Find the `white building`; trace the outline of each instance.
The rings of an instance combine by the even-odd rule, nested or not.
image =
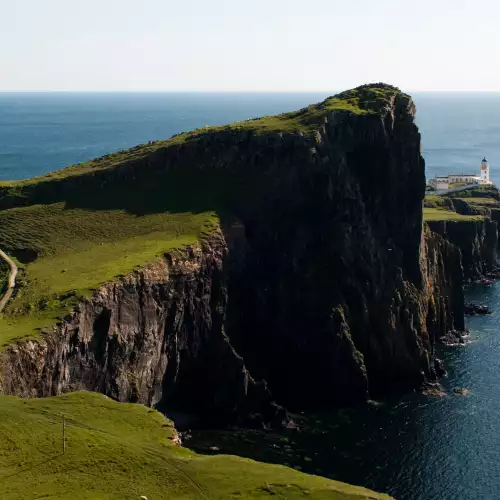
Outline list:
[[[484,185],[491,185],[490,176],[490,169],[486,158],[483,158],[480,167],[480,173],[479,175],[468,173],[469,174],[460,173],[450,174],[447,176],[437,176],[429,181],[429,185],[437,191],[450,189],[455,184],[459,183],[469,185],[473,184]]]

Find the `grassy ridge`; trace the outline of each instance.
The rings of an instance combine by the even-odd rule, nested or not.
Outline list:
[[[173,444],[174,430],[170,422],[157,412],[141,405],[117,403],[103,396],[91,393],[80,392],[54,398],[26,400],[0,395],[0,477],[3,500],[23,500],[37,498],[88,500],[137,500],[143,494],[151,500],[225,499],[236,498],[241,500],[267,498],[292,500],[307,497],[313,500],[390,499],[385,495],[379,495],[371,491],[318,477],[306,475],[285,467],[263,464],[231,456],[201,456]],[[66,418],[66,452],[62,455],[61,414]]]
[[[0,181],[0,196],[10,194],[22,194],[24,189],[42,182],[49,182],[111,168],[145,158],[159,150],[201,139],[208,134],[220,131],[241,131],[246,130],[257,135],[280,132],[287,133],[301,133],[307,136],[314,135],[319,126],[323,124],[328,114],[334,111],[345,111],[357,115],[376,114],[395,96],[411,99],[397,88],[388,86],[382,87],[373,84],[346,91],[326,99],[320,103],[314,104],[296,111],[273,116],[269,116],[242,121],[227,125],[207,127],[175,135],[169,139],[136,146],[130,149],[109,154],[93,160],[61,169],[42,176],[21,181]]]

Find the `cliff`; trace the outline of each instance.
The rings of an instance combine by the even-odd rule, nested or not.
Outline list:
[[[206,412],[206,419],[228,420],[260,410],[262,419],[279,424],[285,415],[273,402],[265,383],[256,383],[248,372],[241,357],[235,352],[224,330],[224,320],[228,296],[224,270],[227,247],[222,234],[215,234],[210,241],[170,255],[115,282],[104,285],[89,299],[81,302],[71,316],[40,338],[9,345],[3,354],[2,392],[27,397],[40,397],[87,389],[103,393],[119,401],[139,402],[153,407],[162,397],[168,399],[169,409],[182,399],[184,411]]]
[[[484,275],[493,268],[496,262],[496,257],[498,242],[497,223],[488,218],[483,220],[461,221],[430,221],[427,223],[432,231],[441,235],[448,241],[460,249],[465,281]]]
[[[479,186],[474,189],[455,193],[443,197],[427,196],[424,202],[424,218],[429,228],[434,232],[442,236],[460,250],[465,281],[469,281],[485,275],[496,266],[498,241],[498,213],[500,202],[500,194],[497,188],[493,186]]]
[[[155,263],[104,284],[56,326],[27,340],[10,341],[2,354],[2,391],[9,394],[45,396],[82,388],[99,391],[120,400],[176,407],[216,418],[258,414],[259,419],[280,421],[285,414],[273,401],[289,407],[327,407],[360,403],[398,388],[415,388],[434,378],[434,340],[448,329],[463,328],[462,268],[457,247],[435,232],[422,231],[422,205],[425,187],[424,162],[420,153],[420,136],[414,121],[415,107],[410,97],[392,87],[379,84],[357,88],[298,112],[192,133],[23,183],[0,187],[0,241],[12,254],[24,255],[28,246],[37,258],[26,265],[25,278],[30,294],[20,292],[9,312],[17,332],[34,307],[22,298],[35,295],[44,315],[54,303],[67,305],[64,293],[40,300],[34,272],[61,260],[51,242],[20,235],[19,215],[33,209],[48,228],[64,225],[72,213],[114,214],[118,209],[134,216],[127,224],[134,227],[152,214],[217,213],[219,229],[180,252],[167,251]],[[54,273],[45,272],[46,288],[54,287]],[[79,239],[79,231],[68,223],[73,239]]]

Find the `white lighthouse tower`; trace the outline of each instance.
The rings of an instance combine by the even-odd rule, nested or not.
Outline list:
[[[488,162],[486,158],[483,158],[480,168],[480,184],[491,184],[490,177],[490,170]]]

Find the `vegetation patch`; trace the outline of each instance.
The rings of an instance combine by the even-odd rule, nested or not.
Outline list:
[[[425,222],[436,221],[460,221],[483,220],[485,216],[478,216],[476,215],[472,216],[462,215],[450,210],[445,210],[433,208],[423,208],[423,218]]]
[[[475,188],[460,191],[453,193],[448,194],[444,196],[452,198],[493,198],[500,201],[500,192],[496,187],[491,185],[486,186],[478,186]]]
[[[117,403],[104,396],[84,391],[58,397],[26,400],[0,395],[0,476],[2,480],[2,500],[38,498],[88,500],[136,500],[143,496],[153,500],[236,499],[282,498],[292,500],[307,497],[313,500],[390,499],[385,495],[380,495],[368,490],[319,477],[307,475],[285,467],[260,463],[227,455],[202,456],[174,444],[175,431],[171,423],[159,413],[141,405]],[[62,417],[65,417],[65,449],[63,453]]]
[[[432,195],[426,195],[424,199],[424,208],[433,208],[447,210],[453,210],[453,205],[450,199],[442,196]]]
[[[491,207],[500,205],[500,202],[496,199],[492,197],[470,197],[466,198],[455,198],[461,200],[469,204],[469,205],[478,206],[485,206],[491,208]]]

